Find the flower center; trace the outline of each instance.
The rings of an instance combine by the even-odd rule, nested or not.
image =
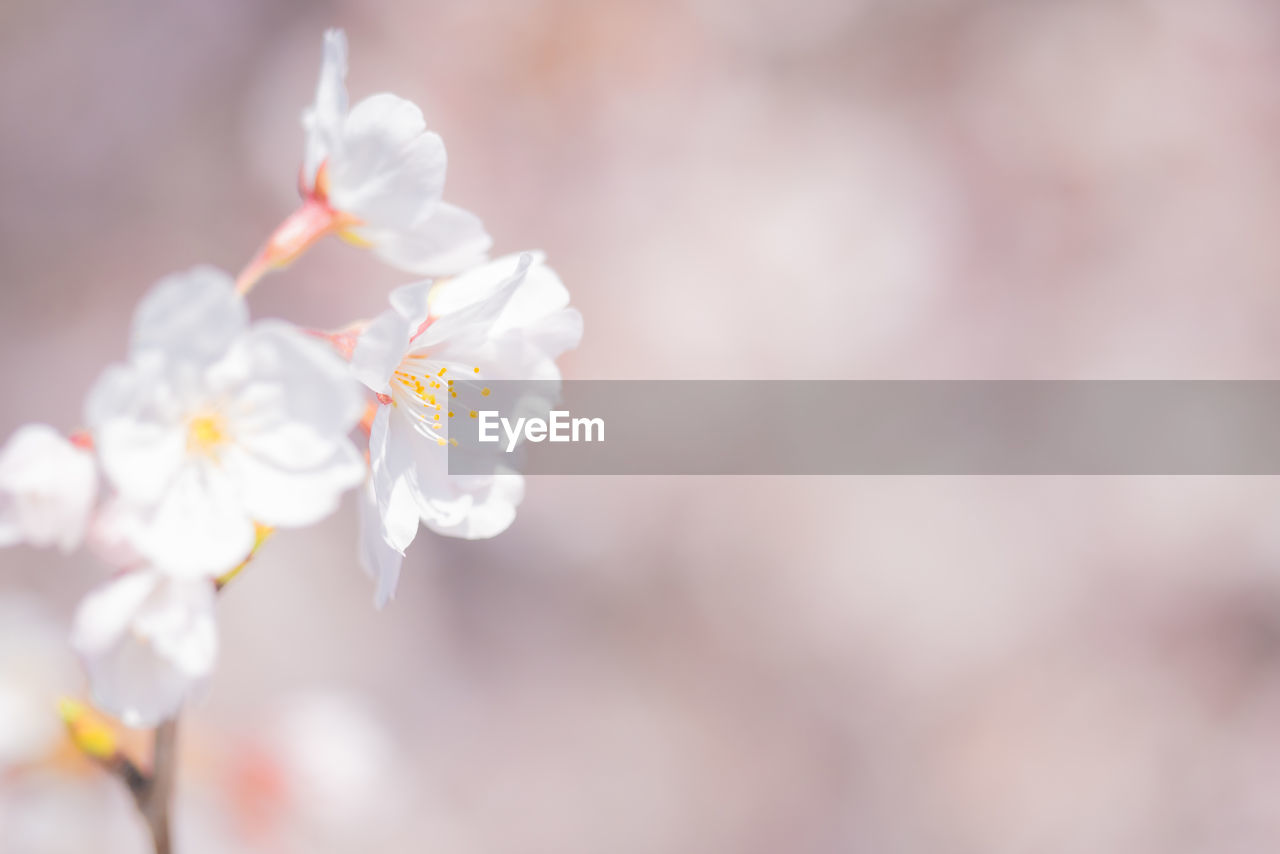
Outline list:
[[[219,447],[227,442],[228,438],[225,420],[220,414],[203,414],[191,418],[188,425],[187,447],[189,452],[213,457]]]
[[[454,417],[453,400],[459,397],[457,388],[469,389],[476,384],[466,380],[459,380],[455,388],[455,380],[447,377],[451,370],[460,371],[458,367],[431,360],[426,353],[418,352],[405,357],[394,373],[391,382],[391,400],[416,424],[421,432],[428,436],[434,436],[439,445],[457,444],[456,440],[446,438],[445,419]],[[487,398],[491,389],[482,388],[479,393]],[[470,373],[478,375],[481,368],[473,367]]]

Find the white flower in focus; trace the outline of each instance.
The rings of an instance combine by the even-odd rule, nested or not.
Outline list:
[[[427,130],[422,111],[410,101],[388,93],[372,95],[349,109],[345,81],[347,69],[347,44],[344,32],[336,29],[325,32],[323,58],[314,104],[304,112],[305,148],[299,187],[305,203],[278,228],[251,269],[254,277],[258,271],[287,265],[316,240],[333,233],[354,244],[371,249],[383,261],[405,271],[427,275],[449,275],[484,261],[492,241],[477,216],[442,201],[447,161],[444,144],[438,135]]]
[[[282,322],[264,321],[248,328],[246,308],[226,273],[207,267],[165,278],[145,297],[134,316],[129,362],[108,368],[89,395],[87,417],[104,471],[118,491],[128,523],[117,526],[146,561],[175,575],[208,576],[223,573],[244,559],[254,545],[255,522],[274,527],[300,527],[317,522],[335,509],[343,492],[364,480],[365,464],[347,434],[359,420],[364,405],[343,361],[321,342]]]
[[[80,544],[90,517],[97,491],[97,474],[95,460],[90,452],[68,440],[51,427],[33,423],[19,429],[0,452],[0,547],[25,543],[36,546],[57,545],[63,552],[69,552]]]
[[[419,520],[436,533],[471,539],[492,537],[510,526],[523,493],[523,479],[519,474],[449,475],[447,429],[454,380],[469,384],[479,380],[560,380],[556,357],[579,342],[583,324],[558,276],[543,263],[541,255],[507,256],[435,286],[429,281],[402,287],[391,295],[392,308],[375,319],[359,337],[352,358],[353,373],[384,401],[372,423],[370,439],[371,484],[362,509],[362,562],[378,583],[377,603],[381,606],[393,594],[403,552],[416,536]]]
[[[210,579],[179,579],[152,569],[125,573],[89,594],[81,603],[74,620],[71,643],[85,663],[95,704],[131,727],[151,727],[174,716],[212,671],[217,656],[218,640],[214,614],[215,586]]]

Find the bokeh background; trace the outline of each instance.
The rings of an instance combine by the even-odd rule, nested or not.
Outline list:
[[[131,307],[156,278],[203,261],[237,270],[296,201],[301,109],[311,99],[324,27],[343,25],[350,35],[352,100],[386,89],[416,100],[450,149],[449,199],[483,215],[501,252],[545,248],[586,318],[586,338],[563,362],[569,378],[1278,378],[1280,326],[1280,5],[1264,0],[522,0],[476,3],[7,0],[0,20],[0,436],[31,419],[76,428],[84,395],[102,366],[122,356]],[[893,852],[1272,852],[1280,845],[1280,486],[1274,478],[581,478],[535,478],[514,527],[495,541],[465,544],[423,533],[411,551],[397,601],[379,614],[355,561],[353,506],[313,531],[282,533],[220,603],[223,655],[205,698],[186,716],[178,826],[181,853],[245,852],[889,854]],[[0,553],[0,852],[143,852],[147,842],[123,792],[61,746],[52,697],[84,690],[65,638],[76,600],[107,571],[92,558],[20,549]],[[377,312],[402,276],[335,240],[254,291],[253,312],[325,327]]]

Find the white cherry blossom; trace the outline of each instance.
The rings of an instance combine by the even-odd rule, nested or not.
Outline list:
[[[478,217],[442,200],[447,160],[444,144],[438,134],[428,131],[422,111],[410,101],[389,93],[372,94],[349,109],[345,81],[347,70],[347,42],[343,31],[335,29],[325,32],[322,65],[313,105],[304,112],[305,148],[299,184],[304,204],[280,226],[242,280],[246,288],[263,270],[285,266],[319,238],[332,233],[356,245],[366,247],[385,262],[408,272],[429,275],[450,275],[484,261],[492,242]]]
[[[198,690],[216,662],[218,647],[217,627],[214,614],[215,590],[213,580],[176,578],[151,569],[123,573],[83,598],[73,624],[72,645],[85,663],[95,704],[131,727],[151,727],[176,715],[183,703]]]
[[[204,266],[163,279],[141,303],[134,317],[129,362],[108,368],[89,395],[87,417],[104,472],[119,494],[119,512],[129,523],[117,525],[143,560],[175,575],[206,576],[226,572],[246,556],[254,544],[255,522],[278,527],[306,526],[333,512],[343,492],[363,481],[366,466],[347,435],[362,413],[361,395],[341,359],[319,341],[280,321],[262,321],[249,328],[246,309],[226,273]]]
[[[83,539],[97,493],[97,469],[93,456],[89,451],[67,439],[51,427],[41,424],[30,424],[19,429],[0,452],[0,547],[25,543],[36,546],[57,545],[64,553],[75,549]]]
[[[373,321],[359,337],[352,358],[352,370],[383,402],[372,422],[370,440],[371,481],[362,511],[362,563],[378,584],[376,602],[381,606],[392,596],[404,551],[416,536],[419,521],[438,534],[472,539],[493,537],[512,523],[525,486],[519,474],[448,475],[448,423],[453,382],[473,384],[487,380],[560,380],[555,358],[578,343],[583,329],[580,314],[569,306],[569,292],[539,254],[510,255],[442,283],[421,282],[400,288],[391,295],[391,308]]]

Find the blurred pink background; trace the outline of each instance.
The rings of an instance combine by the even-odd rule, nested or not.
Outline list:
[[[351,37],[351,99],[388,89],[419,103],[451,153],[447,198],[484,216],[500,253],[542,247],[587,319],[583,345],[563,362],[569,378],[1280,378],[1280,6],[1261,0],[692,0],[507,0],[491,3],[15,2],[0,6],[0,357],[0,437],[31,420],[76,428],[85,392],[104,365],[122,357],[133,303],[161,275],[205,261],[236,271],[293,205],[302,147],[299,113],[312,96],[323,28],[343,25]],[[514,528],[494,541],[467,544],[423,533],[411,551],[397,601],[380,614],[356,564],[352,505],[318,529],[280,534],[220,603],[223,655],[206,698],[187,715],[178,821],[179,851],[626,854],[645,852],[1010,852],[1272,852],[1280,845],[1280,492],[1274,478],[582,478],[533,478]],[[84,687],[64,640],[75,601],[107,571],[91,558],[22,549],[0,553],[0,730],[0,852],[144,852],[146,838],[114,781],[59,755],[52,698]],[[408,279],[334,240],[253,292],[253,313],[328,327],[380,311],[390,288]]]

